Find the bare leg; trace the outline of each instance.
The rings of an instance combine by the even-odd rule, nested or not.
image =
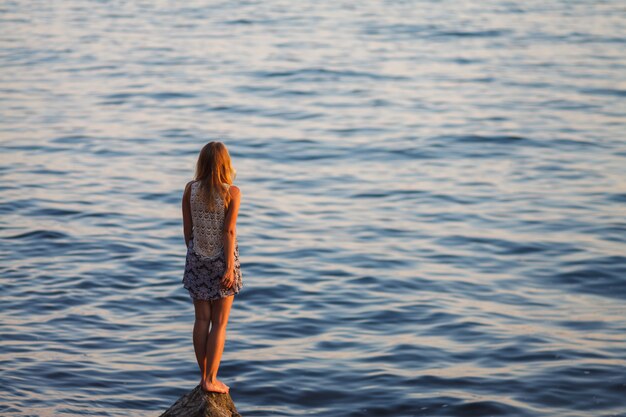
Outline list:
[[[199,368],[200,368],[201,380],[200,384],[202,385],[204,378],[206,366],[206,348],[207,336],[209,332],[211,313],[211,309],[210,302],[205,300],[194,300],[195,315],[195,319],[193,331],[193,342],[195,354]]]
[[[223,351],[226,335],[226,329],[232,304],[235,296],[233,295],[216,300],[213,300],[211,304],[211,323],[212,325],[207,338],[205,377],[205,390],[215,390],[222,385],[228,390],[228,386],[217,379],[217,374]]]

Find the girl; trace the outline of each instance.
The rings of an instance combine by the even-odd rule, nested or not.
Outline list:
[[[182,284],[189,293],[195,307],[195,321],[193,331],[193,341],[196,358],[201,372],[200,385],[203,391],[226,393],[230,391],[228,386],[216,378],[225,342],[226,328],[231,307],[234,297],[243,287],[236,230],[236,224],[242,191],[232,183],[237,172],[231,167],[231,161],[227,148],[223,143],[213,141],[206,144],[200,151],[196,166],[195,179],[186,184],[182,200],[182,208],[184,235],[187,251],[185,268]]]

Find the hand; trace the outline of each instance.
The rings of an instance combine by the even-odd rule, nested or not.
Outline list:
[[[226,289],[230,289],[234,285],[235,279],[234,272],[234,268],[230,268],[230,269],[227,268],[223,275],[221,279],[221,283]]]

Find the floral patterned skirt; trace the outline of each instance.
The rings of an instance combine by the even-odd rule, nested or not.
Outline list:
[[[212,259],[202,257],[194,251],[194,240],[192,236],[188,246],[184,273],[182,281],[183,287],[188,290],[191,300],[213,300],[233,295],[239,293],[243,287],[241,268],[239,257],[238,243],[235,240],[234,269],[234,274],[235,280],[232,288],[224,288],[221,279],[224,273],[226,265],[225,261],[225,257],[223,253],[217,257]]]

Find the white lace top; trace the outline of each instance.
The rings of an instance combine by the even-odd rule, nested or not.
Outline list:
[[[216,206],[214,211],[209,210],[207,200],[198,194],[200,182],[195,180],[192,184],[190,199],[191,201],[192,229],[192,233],[194,241],[193,248],[198,255],[207,258],[215,258],[221,255],[223,250],[223,230],[225,214],[223,199],[216,192],[215,199]],[[228,188],[229,184],[222,184]]]

